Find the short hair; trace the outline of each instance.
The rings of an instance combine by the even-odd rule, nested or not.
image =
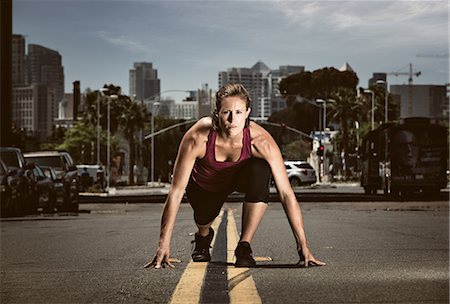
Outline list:
[[[218,112],[222,105],[223,100],[228,97],[239,97],[243,99],[246,103],[246,110],[250,107],[251,100],[248,92],[242,84],[238,83],[228,83],[223,85],[216,94],[216,107],[213,112],[212,115],[213,129],[218,131],[219,127],[218,116]],[[249,118],[247,118],[245,123],[245,127],[248,127],[249,123]]]

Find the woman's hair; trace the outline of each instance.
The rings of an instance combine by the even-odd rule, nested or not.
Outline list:
[[[219,89],[219,90],[216,94],[216,107],[212,114],[213,129],[218,130],[219,128],[218,113],[221,108],[223,99],[230,97],[239,97],[246,102],[246,109],[249,109],[251,100],[247,91],[243,85],[238,83],[227,83]],[[245,127],[248,127],[249,123],[249,118],[247,118],[245,123]]]

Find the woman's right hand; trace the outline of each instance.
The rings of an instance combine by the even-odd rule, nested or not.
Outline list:
[[[144,267],[147,268],[151,267],[155,269],[165,268],[167,265],[170,269],[176,267],[169,261],[170,255],[170,249],[168,248],[163,248],[159,247],[154,258],[151,262],[146,264]]]

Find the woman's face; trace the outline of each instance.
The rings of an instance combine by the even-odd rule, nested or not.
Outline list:
[[[218,112],[219,124],[220,130],[224,132],[229,135],[236,135],[240,133],[244,129],[246,120],[249,115],[251,110],[246,108],[246,101],[239,97],[227,97],[222,100],[221,107]]]

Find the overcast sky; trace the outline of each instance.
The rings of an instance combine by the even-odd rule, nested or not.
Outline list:
[[[250,67],[260,59],[273,70],[282,65],[301,65],[310,71],[325,67],[341,67],[346,61],[353,67],[360,80],[359,85],[365,87],[373,72],[408,72],[408,64],[412,63],[415,71],[422,71],[420,77],[414,77],[414,84],[446,84],[449,80],[449,62],[448,1],[268,1],[167,1],[149,0],[143,1],[69,0],[48,1],[38,0],[13,0],[13,33],[26,35],[26,43],[38,44],[58,51],[62,56],[65,75],[65,92],[71,92],[73,80],[80,80],[82,90],[88,88],[97,89],[107,82],[122,86],[124,94],[128,94],[128,76],[134,62],[151,62],[158,71],[162,90],[195,90],[205,83],[215,90],[218,85],[218,72],[231,67]],[[408,76],[387,76],[390,84],[406,84]]]

